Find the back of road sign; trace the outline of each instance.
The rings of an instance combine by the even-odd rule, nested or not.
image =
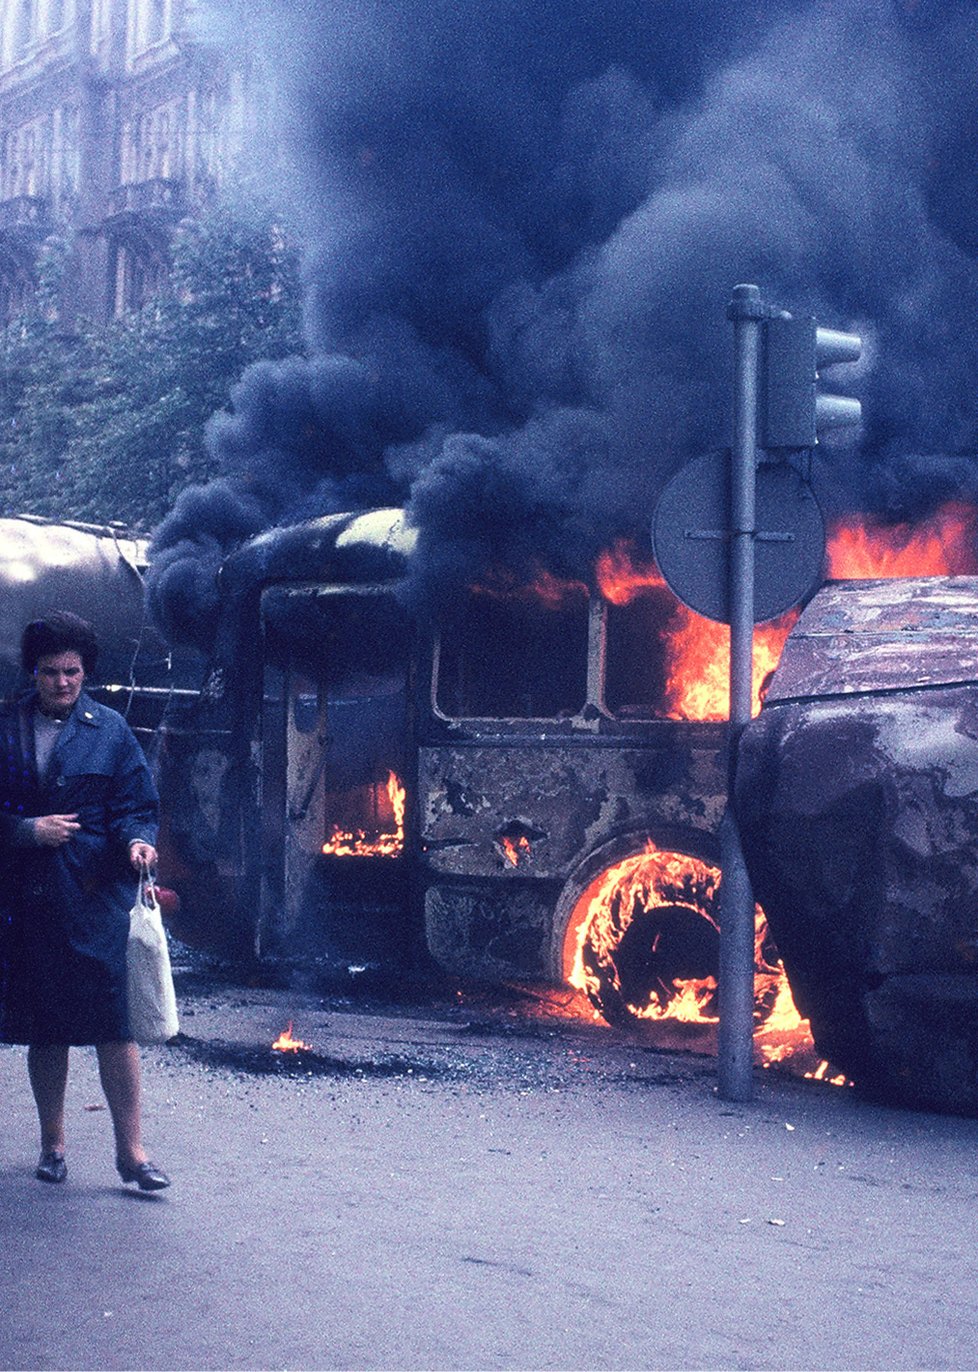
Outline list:
[[[730,459],[727,452],[715,452],[692,459],[669,481],[660,498],[653,517],[652,538],[656,562],[669,587],[688,607],[710,619],[729,624],[729,594],[728,579]],[[811,487],[787,461],[760,464],[756,469],[754,623],[771,620],[802,600],[821,578],[825,545],[824,522]]]

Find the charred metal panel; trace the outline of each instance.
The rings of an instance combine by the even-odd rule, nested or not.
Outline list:
[[[411,727],[407,709],[411,638],[406,614],[385,585],[330,586],[315,582],[266,587],[260,600],[266,664],[261,759],[266,795],[261,811],[264,863],[262,951],[280,958],[315,958],[340,969],[351,965],[404,964],[409,879],[402,808],[399,834],[391,787],[406,807],[405,766]]]
[[[322,783],[323,759],[329,736],[325,697],[319,695],[313,683],[304,683],[290,695],[285,716],[287,769],[286,778],[284,850],[284,897],[276,933],[284,945],[293,935],[310,903],[310,885],[315,864],[320,861],[324,830],[324,789]]]
[[[638,747],[635,737],[588,739],[586,746],[556,739],[462,743],[421,749],[419,767],[419,799],[423,862],[426,873],[425,917],[428,946],[435,959],[449,971],[490,979],[509,978],[552,979],[558,973],[563,935],[558,910],[574,905],[568,889],[577,894],[600,866],[641,849],[647,840],[708,847],[722,814],[724,787],[718,752],[719,730],[674,726],[651,727],[659,746]]]
[[[168,920],[176,936],[188,942],[243,958],[252,954],[258,910],[256,894],[243,891],[239,811],[242,780],[236,772],[228,733],[196,729],[191,711],[185,710],[185,727],[172,720],[164,733],[159,766],[162,820],[159,844],[163,879],[180,895],[180,913]]]
[[[555,906],[560,884],[516,881],[508,883],[504,891],[483,882],[478,884],[448,882],[430,887],[425,897],[425,930],[429,952],[441,966],[463,976],[492,980],[517,978],[537,979],[546,975]]]
[[[715,748],[694,747],[681,741],[681,727],[668,729],[675,741],[660,748],[638,748],[618,739],[612,746],[583,747],[555,742],[518,746],[477,744],[420,750],[419,797],[425,864],[433,872],[462,876],[564,879],[585,855],[619,832],[659,824],[675,829],[714,831],[723,808],[723,787]]]
[[[334,514],[295,525],[267,530],[233,552],[221,566],[220,583],[224,595],[233,598],[251,593],[274,582],[290,583],[308,581],[332,586],[379,581],[403,576],[408,558],[416,542],[416,532],[408,526],[403,509],[381,509],[356,515]]]
[[[818,1051],[865,1089],[892,1100],[955,1110],[978,1110],[978,751],[978,685],[940,685],[945,676],[975,676],[978,639],[978,582],[969,577],[905,583],[857,583],[827,588],[795,629],[804,641],[786,654],[763,711],[744,733],[738,763],[736,801],[755,894],[765,910],[800,1010],[810,1017]]]
[[[936,577],[831,583],[812,600],[791,633],[767,695],[768,702],[796,698],[945,685],[978,680],[978,577]]]

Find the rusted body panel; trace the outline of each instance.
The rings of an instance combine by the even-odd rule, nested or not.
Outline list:
[[[419,796],[426,865],[431,872],[463,876],[533,877],[565,880],[580,863],[582,855],[605,843],[612,834],[650,824],[713,834],[721,813],[717,746],[683,747],[679,742],[641,749],[623,740],[609,740],[601,748],[542,743],[533,747],[479,744],[420,749]]]
[[[738,764],[736,802],[755,893],[764,907],[801,1012],[810,1016],[817,1049],[859,1084],[890,1099],[959,1110],[978,1111],[978,910],[978,582],[971,577],[904,582],[839,584],[822,591],[794,631],[805,641],[786,653],[761,715],[744,733]],[[848,624],[845,636],[831,631]]]
[[[769,703],[783,700],[944,685],[978,680],[978,578],[962,576],[830,583],[812,600],[789,637],[766,698]]]
[[[483,981],[559,981],[559,972],[552,967],[554,912],[559,900],[560,883],[516,880],[504,884],[482,880],[438,881],[429,886],[425,894],[425,938],[429,952],[439,966],[455,974]]]

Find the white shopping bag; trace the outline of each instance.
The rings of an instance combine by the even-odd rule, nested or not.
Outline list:
[[[132,1038],[139,1044],[153,1044],[166,1042],[178,1033],[179,1024],[167,942],[155,889],[147,876],[141,875],[135,904],[130,913],[130,927],[127,949],[128,1016]]]

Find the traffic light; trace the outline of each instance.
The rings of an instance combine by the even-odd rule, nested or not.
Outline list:
[[[758,406],[758,445],[766,449],[801,449],[815,447],[819,432],[828,428],[859,423],[861,416],[861,402],[850,397],[818,393],[817,385],[821,368],[840,363],[858,360],[861,352],[860,336],[817,327],[815,319],[784,316],[763,319],[761,334],[761,361]]]

